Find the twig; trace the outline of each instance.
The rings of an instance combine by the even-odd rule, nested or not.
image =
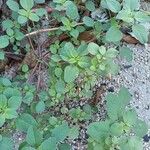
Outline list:
[[[25,37],[29,37],[29,36],[41,33],[46,32],[56,31],[60,29],[60,27],[55,27],[55,28],[41,29],[37,31],[34,31],[25,35]],[[83,25],[85,23],[80,22],[82,23],[77,23],[76,26]]]

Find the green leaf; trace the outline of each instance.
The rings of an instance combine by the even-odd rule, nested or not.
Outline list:
[[[30,10],[34,5],[34,4],[33,0],[20,0],[20,3],[22,7],[26,10]]]
[[[47,11],[43,8],[40,8],[35,11],[35,12],[38,16],[43,17],[41,16],[47,15]]]
[[[119,123],[117,122],[113,124],[112,124],[110,128],[111,135],[114,136],[121,136],[122,135],[124,131],[123,128],[124,124],[123,123]]]
[[[78,8],[77,7],[74,3],[75,2],[69,1],[67,1],[66,4],[67,5],[66,8],[66,15],[70,18],[74,20],[75,19],[79,16],[78,12]]]
[[[24,147],[20,150],[37,150],[35,148],[28,146]]]
[[[40,4],[45,3],[45,0],[33,0],[37,3]]]
[[[6,3],[9,8],[14,11],[17,12],[19,11],[19,5],[16,1],[12,0],[8,0]]]
[[[40,101],[36,104],[36,108],[35,108],[37,113],[42,113],[45,109],[46,106],[45,105],[44,101],[40,100],[42,101]]]
[[[137,136],[141,138],[148,132],[148,125],[143,121],[138,119],[136,123],[137,124],[135,124],[133,129],[136,135]]]
[[[70,35],[77,39],[79,35],[79,31],[75,29],[73,29],[72,31],[71,29]]]
[[[87,134],[94,140],[100,142],[98,141],[102,140],[100,139],[109,135],[109,121],[103,121],[99,122],[95,122],[90,124],[87,129]]]
[[[123,3],[123,7],[126,9],[130,9],[131,11],[136,10],[138,10],[140,7],[140,0],[124,0]]]
[[[0,127],[2,127],[4,125],[5,121],[5,116],[2,114],[0,114]],[[1,142],[1,141],[0,140],[0,142]]]
[[[86,1],[85,5],[88,10],[90,11],[94,11],[95,9],[95,5],[93,1],[89,0],[87,1]]]
[[[118,55],[118,51],[114,48],[110,48],[106,51],[105,56],[105,57],[110,59],[114,58]]]
[[[21,16],[21,14],[18,18],[18,23],[22,24],[26,23],[28,19],[24,16]]]
[[[148,42],[148,37],[149,33],[145,28],[144,26],[137,24],[136,24],[132,26],[132,31],[131,35],[133,36],[143,44]]]
[[[10,80],[7,78],[2,78],[2,84],[7,87],[12,85]]]
[[[19,117],[18,116],[18,115],[15,109],[14,109],[9,108],[5,109],[5,114],[4,114],[6,119],[11,119]]]
[[[143,150],[143,145],[141,139],[137,137],[133,136],[134,137],[130,137],[127,142],[128,143],[125,143],[121,144],[121,150]]]
[[[23,71],[21,72],[27,73],[29,70],[29,68],[27,64],[23,64],[21,70]]]
[[[0,37],[0,42],[1,40],[0,47],[0,48],[4,48],[8,46],[9,44],[9,40],[7,36],[5,35],[1,36]]]
[[[33,93],[29,91],[30,92],[26,92],[25,96],[23,98],[23,102],[29,105],[31,105],[29,104],[33,101],[34,95]]]
[[[56,138],[55,137],[51,137],[45,140],[44,141],[39,147],[38,149],[41,150],[49,150],[51,147],[52,150],[56,150]]]
[[[29,145],[33,146],[37,145],[41,145],[40,144],[42,141],[43,136],[40,131],[37,130],[39,129],[32,127],[34,126],[30,126],[28,129],[26,137],[26,141]]]
[[[95,55],[98,53],[99,47],[96,43],[92,42],[88,44],[87,50],[88,50],[90,54]]]
[[[126,60],[130,62],[131,60],[132,62],[133,56],[133,52],[130,48],[126,47],[121,47],[120,50],[120,55],[121,57],[126,59]]]
[[[20,106],[22,101],[22,97],[18,96],[12,96],[8,101],[8,107],[11,108],[15,109],[16,111]]]
[[[13,27],[14,25],[13,21],[9,19],[7,19],[3,21],[2,24],[3,30],[9,29]]]
[[[83,22],[86,26],[91,27],[95,26],[94,25],[94,20],[91,18],[87,16],[84,16],[83,18]]]
[[[60,80],[57,81],[55,85],[55,90],[56,88],[57,93],[63,94],[65,89],[65,85],[64,81],[60,79]]]
[[[130,9],[123,9],[117,14],[116,19],[123,20],[125,22],[130,23],[134,23],[134,16],[133,11],[132,13]]]
[[[38,22],[39,20],[40,19],[38,15],[34,13],[30,13],[29,18],[29,19],[33,21]]]
[[[14,149],[14,145],[12,140],[10,138],[4,137],[3,138],[0,142],[0,149],[3,150],[13,150]]]
[[[139,12],[135,12],[134,17],[138,22],[142,22],[142,23],[146,22],[150,22],[150,16],[143,12],[137,11]]]
[[[36,121],[31,115],[27,114],[23,114],[18,118],[17,118],[16,122],[16,126],[18,130],[25,132],[27,132],[28,128],[31,126],[36,127],[37,126],[37,122]]]
[[[5,53],[2,51],[0,51],[0,60],[4,60],[5,58]]]
[[[109,42],[118,42],[122,39],[123,35],[121,31],[115,26],[113,26],[110,28],[109,29],[106,33],[106,40]]]
[[[74,81],[78,76],[79,74],[79,69],[75,66],[73,66],[69,65],[71,66],[66,66],[64,72],[64,78],[65,82],[70,83]]]
[[[63,123],[63,124],[59,126],[54,128],[52,131],[52,136],[55,137],[58,142],[60,142],[64,140],[67,136],[69,132],[69,128],[67,123]]]
[[[121,4],[116,0],[102,0],[101,2],[101,6],[104,8],[111,10],[111,11],[116,13],[119,12],[121,8]]]
[[[66,143],[63,143],[58,145],[58,150],[71,150],[71,146],[70,145]]]
[[[7,105],[7,98],[4,94],[0,94],[0,108],[5,108]]]
[[[79,128],[77,127],[73,127],[71,128],[70,129],[68,135],[70,139],[76,139],[78,137],[79,133]]]
[[[131,110],[127,110],[123,115],[123,117],[124,123],[128,125],[128,126],[132,126],[136,124],[137,119],[137,115],[135,111]]]
[[[91,67],[90,66],[90,58],[87,56],[83,56],[85,57],[81,57],[78,62],[78,65],[83,68]]]

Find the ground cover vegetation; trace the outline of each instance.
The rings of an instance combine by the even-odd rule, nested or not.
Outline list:
[[[59,0],[45,1],[47,0],[7,0],[5,4],[8,12],[1,17],[0,50],[0,69],[1,73],[0,82],[0,150],[13,150],[14,146],[9,130],[22,132],[26,137],[19,146],[19,150],[72,150],[69,140],[75,140],[80,135],[80,124],[89,123],[86,127],[87,131],[87,150],[143,150],[142,138],[147,132],[148,127],[144,122],[139,119],[135,111],[129,105],[132,96],[126,88],[122,86],[120,90],[114,94],[108,93],[105,98],[106,106],[106,115],[105,120],[96,121],[92,120],[93,115],[97,112],[99,106],[98,103],[102,93],[97,94],[94,90],[100,78],[106,78],[110,79],[119,72],[119,65],[115,60],[119,57],[128,61],[132,61],[132,50],[127,47],[123,46],[122,42],[139,43],[144,44],[148,42],[148,30],[142,25],[150,20],[150,13],[140,9],[140,0]],[[91,14],[96,10],[101,10],[101,15],[99,19],[93,18]],[[14,75],[8,77],[5,72],[10,72],[12,65],[16,66]],[[72,102],[80,103],[86,101],[83,106],[69,107]],[[39,39],[41,34],[47,33],[46,40],[43,36],[43,43]],[[47,22],[47,28],[43,28],[42,23]],[[41,73],[45,71],[47,76],[43,77]]]

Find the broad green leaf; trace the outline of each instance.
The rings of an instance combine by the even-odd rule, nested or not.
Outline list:
[[[27,114],[23,114],[18,118],[17,118],[16,122],[16,126],[18,130],[25,132],[27,132],[28,128],[31,126],[36,127],[37,126],[37,122],[36,121],[31,115]]]
[[[67,123],[63,123],[62,125],[55,127],[52,131],[52,136],[55,137],[58,142],[60,142],[64,140],[67,136],[69,132],[69,128]]]
[[[28,17],[29,13],[27,13],[29,12],[23,9],[19,9],[18,13],[22,16],[29,18]]]
[[[33,21],[38,22],[39,20],[40,19],[38,15],[34,13],[30,13],[29,18],[29,19]]]
[[[0,51],[0,60],[4,60],[5,58],[5,53],[2,51]]]
[[[141,23],[146,22],[150,22],[150,16],[143,12],[137,11],[139,12],[135,12],[134,17],[138,22],[143,22]]]
[[[32,127],[34,126],[30,126],[28,129],[26,137],[26,141],[29,145],[33,146],[37,145],[41,145],[40,144],[42,141],[43,136],[40,131],[37,130],[39,129]]]
[[[102,139],[101,138],[108,136],[109,132],[109,121],[105,120],[107,121],[95,122],[90,124],[87,129],[87,134],[94,140],[98,142]]]
[[[26,23],[28,19],[25,17],[20,15],[18,18],[18,23],[22,24]]]
[[[80,58],[78,62],[78,65],[83,68],[91,67],[90,66],[90,58],[88,56],[84,56]]]
[[[47,11],[43,8],[40,8],[35,11],[35,12],[38,16],[43,17],[41,16],[47,15]]]
[[[132,26],[132,31],[131,35],[133,36],[143,44],[148,42],[148,37],[149,33],[144,26],[137,24],[136,24]]]
[[[121,87],[119,92],[118,93],[118,98],[121,105],[120,107],[126,107],[129,103],[132,97],[131,98],[131,94],[130,94],[128,89],[124,87]]]
[[[35,148],[28,146],[24,147],[20,150],[37,150]]]
[[[20,3],[22,7],[26,10],[30,10],[34,5],[34,4],[33,0],[20,0]]]
[[[0,49],[3,48],[7,47],[9,44],[9,40],[7,36],[5,35],[1,36],[0,37]]]
[[[0,108],[5,108],[7,105],[7,98],[4,94],[0,94]]]
[[[88,10],[90,11],[94,11],[95,9],[95,5],[93,1],[89,0],[87,1],[86,1],[85,5]]]
[[[143,150],[143,147],[141,139],[137,137],[134,136],[129,138],[127,143],[125,143],[121,144],[121,150]]]
[[[73,29],[72,31],[71,29],[70,35],[77,39],[79,35],[79,31],[75,29]]]
[[[66,143],[63,143],[58,145],[58,150],[71,150],[71,146],[70,145]]]
[[[117,14],[116,19],[123,20],[125,22],[130,23],[134,23],[134,16],[133,11],[132,13],[130,9],[123,9]]]
[[[37,103],[35,108],[37,113],[42,113],[45,109],[46,106],[45,105],[44,101],[40,100],[42,101],[40,101]]]
[[[66,66],[64,72],[64,78],[65,82],[70,83],[74,81],[78,76],[79,74],[79,69],[75,66],[73,66],[69,65],[71,66]]]
[[[124,57],[127,61],[131,62],[129,61],[132,61],[133,57],[133,52],[130,48],[126,47],[121,47],[120,50],[120,54],[119,54],[123,59]]]
[[[66,15],[70,18],[74,20],[75,19],[79,16],[78,11],[78,9],[74,2],[70,1],[67,1],[66,4],[67,5],[66,8]]]
[[[136,124],[137,119],[137,115],[135,111],[131,110],[127,110],[123,115],[123,117],[124,123],[128,125],[128,126],[132,126]]]
[[[106,51],[105,56],[105,57],[110,59],[113,58],[114,58],[118,55],[118,51],[114,48],[110,48]]]
[[[55,90],[56,88],[57,93],[63,94],[65,89],[65,85],[64,81],[60,79],[60,80],[57,81],[55,85]]]
[[[12,96],[8,101],[8,107],[16,110],[20,107],[22,101],[22,97],[18,96]]]
[[[5,30],[13,27],[14,25],[13,21],[9,19],[7,19],[3,21],[2,24],[3,30]]]
[[[84,16],[83,18],[83,22],[86,26],[91,27],[95,26],[94,25],[94,20],[91,18],[87,16]]]
[[[29,104],[33,101],[34,95],[33,93],[29,91],[30,92],[26,92],[25,96],[23,98],[23,102],[29,105],[31,105]]]
[[[3,138],[0,142],[0,149],[3,150],[13,150],[14,149],[14,145],[12,140],[10,138],[4,137]]]
[[[123,6],[126,10],[128,8],[132,10],[133,11],[134,10],[138,10],[140,7],[140,0],[124,0],[123,2]]]
[[[7,78],[2,78],[2,84],[7,87],[12,85],[10,80]]]
[[[124,131],[123,128],[124,124],[123,123],[119,123],[117,122],[113,124],[112,124],[110,128],[111,135],[114,136],[121,136],[122,135]]]
[[[95,55],[98,53],[99,47],[96,43],[92,42],[88,44],[87,50],[88,50],[90,54]]]
[[[48,149],[56,150],[56,138],[55,137],[51,137],[45,140],[44,141],[39,147],[38,150],[50,150]]]
[[[117,27],[113,26],[110,28],[109,29],[106,33],[106,40],[109,42],[115,42],[113,43],[118,42],[122,39],[123,35],[122,33]]]
[[[0,126],[1,128],[4,124],[5,122],[5,116],[2,114],[0,114]]]
[[[120,11],[121,7],[121,4],[116,0],[101,0],[101,6],[104,8],[111,10],[111,11],[116,13]]]
[[[136,135],[137,136],[141,138],[148,132],[148,125],[143,121],[138,119],[136,123],[137,124],[135,124],[133,129]]]
[[[71,127],[73,128],[70,128],[68,135],[68,136],[70,139],[74,139],[78,137],[79,133],[79,128],[75,127]]]
[[[5,112],[4,115],[6,119],[11,119],[19,117],[18,116],[18,115],[15,109],[8,108],[4,110],[6,111]]]
[[[17,12],[19,11],[19,5],[16,1],[12,0],[8,0],[6,3],[9,8],[14,11]]]

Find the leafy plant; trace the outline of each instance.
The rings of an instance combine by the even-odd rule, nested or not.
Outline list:
[[[107,108],[108,118],[104,121],[91,123],[88,128],[87,134],[88,133],[90,137],[89,140],[89,149],[94,149],[92,150],[99,149],[103,149],[101,150],[110,149],[123,149],[121,150],[127,149],[138,150],[136,149],[142,150],[142,142],[141,138],[146,134],[147,130],[147,126],[143,121],[139,120],[136,113],[133,109],[127,108],[126,107],[131,99],[131,95],[130,94],[126,88],[122,87],[118,93],[119,94],[111,94],[111,93],[106,96],[107,104]],[[136,134],[134,136],[130,136],[131,132]]]
[[[1,128],[4,124],[6,120],[6,119],[10,119],[17,118],[18,114],[17,115],[17,110],[20,106],[22,101],[22,97],[20,92],[17,88],[13,88],[12,85],[12,83],[6,78],[0,78],[0,126]]]

